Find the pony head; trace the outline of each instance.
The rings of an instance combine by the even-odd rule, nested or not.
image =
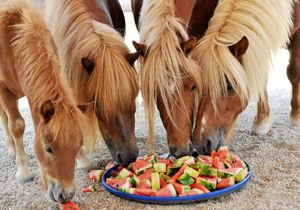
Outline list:
[[[177,157],[183,156],[191,153],[193,149],[191,141],[192,121],[192,117],[195,96],[195,92],[201,89],[200,67],[188,56],[197,43],[197,39],[191,38],[189,39],[184,27],[180,20],[175,17],[175,6],[173,0],[160,0],[158,1],[145,1],[142,8],[140,23],[140,44],[134,43],[137,50],[141,50],[144,56],[140,61],[141,73],[140,71],[141,90],[144,101],[144,104],[148,120],[148,148],[149,152],[153,152],[155,113],[157,107],[164,126],[167,132],[167,138],[169,149],[171,154]]]
[[[289,39],[289,32],[292,25],[291,13],[294,0],[282,1],[278,0],[256,1],[243,1],[229,0],[227,1],[220,1],[209,24],[209,26],[203,38],[200,40],[198,45],[192,53],[192,57],[196,60],[203,70],[204,92],[202,100],[199,104],[196,124],[193,133],[193,143],[198,153],[210,154],[211,150],[216,150],[224,144],[229,144],[234,129],[238,115],[245,109],[250,100],[266,100],[265,95],[269,69],[273,54],[287,43]]]

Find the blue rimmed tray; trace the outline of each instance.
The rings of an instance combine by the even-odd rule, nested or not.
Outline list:
[[[245,179],[242,181],[232,186],[227,188],[214,191],[204,194],[190,196],[176,197],[165,197],[145,196],[141,196],[122,192],[113,188],[106,184],[106,179],[110,177],[112,172],[117,169],[118,165],[115,166],[105,172],[102,178],[102,184],[106,190],[115,195],[121,198],[122,198],[133,201],[145,203],[160,204],[168,204],[189,203],[194,202],[203,201],[220,197],[235,191],[241,188],[242,187],[251,179],[252,175],[252,171],[250,166],[246,163],[249,172]]]

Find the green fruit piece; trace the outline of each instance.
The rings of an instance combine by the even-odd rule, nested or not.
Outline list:
[[[160,188],[160,177],[158,172],[154,172],[156,173],[152,173],[151,176],[151,185],[153,190],[159,190]]]
[[[217,173],[218,177],[223,178],[227,178],[235,175],[235,173],[236,169],[224,169],[222,170],[218,170]]]
[[[189,158],[190,160],[190,156],[184,156],[180,158],[177,160],[183,163],[185,163]]]
[[[234,177],[234,178],[236,182],[240,182],[246,177],[248,173],[248,169],[246,168],[244,168],[240,170]]]
[[[167,167],[166,163],[154,163],[153,168],[154,172],[163,172],[163,173],[167,172]]]
[[[166,182],[171,178],[163,173],[158,174],[160,175],[160,178],[164,179],[162,180]]]
[[[206,164],[205,164],[201,165],[201,166],[199,170],[200,175],[205,176],[217,176],[218,172],[217,169],[214,168]]]
[[[197,178],[199,176],[199,172],[190,167],[186,167],[186,170],[185,168],[184,172],[189,174],[191,176],[195,178]]]
[[[126,178],[131,175],[132,175],[132,172],[131,172],[125,168],[123,168],[119,173],[117,177],[115,178],[120,179]]]
[[[191,166],[195,164],[195,161],[193,157],[189,157],[185,162],[184,160],[184,163],[190,166]]]
[[[130,182],[130,178],[127,178],[126,181],[119,189],[121,192],[129,193],[129,189],[132,187]]]
[[[179,177],[178,180],[184,185],[189,185],[193,183],[194,181],[192,177],[187,173],[185,173]]]

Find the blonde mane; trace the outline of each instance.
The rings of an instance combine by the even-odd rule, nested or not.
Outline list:
[[[91,3],[91,1],[78,0],[76,1],[70,0],[50,1],[45,2],[45,9],[48,21],[52,29],[57,44],[60,48],[59,53],[67,75],[68,80],[75,93],[78,101],[90,102],[94,100],[98,103],[101,114],[108,119],[114,117],[118,110],[130,109],[133,108],[138,90],[137,77],[136,73],[132,66],[128,63],[125,57],[130,51],[126,46],[123,39],[116,30],[104,24],[95,21],[94,15],[86,4]],[[80,60],[85,57],[87,57],[95,62],[95,67],[93,72],[90,76],[83,68]],[[97,5],[92,6],[97,7]]]
[[[148,48],[145,58],[140,60],[140,64],[141,70],[140,74],[141,90],[144,101],[144,104],[148,120],[148,149],[152,150],[154,138],[155,108],[158,94],[160,94],[168,115],[175,125],[171,115],[170,104],[175,103],[184,110],[185,108],[180,92],[182,87],[183,79],[188,77],[195,81],[197,87],[201,87],[200,72],[199,66],[194,63],[190,58],[187,58],[181,49],[180,43],[188,39],[187,33],[182,23],[175,15],[175,7],[174,0],[144,0],[141,11],[140,22],[140,42],[146,45]]]
[[[20,20],[18,24],[13,25],[14,33],[14,37],[11,41],[11,44],[14,55],[15,62],[15,66],[22,90],[27,97],[34,112],[39,112],[40,109],[45,102],[49,101],[56,107],[55,114],[50,122],[54,133],[53,136],[58,135],[61,129],[61,123],[69,119],[77,123],[85,136],[85,145],[87,149],[93,146],[94,134],[89,127],[86,126],[86,120],[84,116],[78,109],[71,90],[67,85],[61,72],[58,57],[54,43],[45,23],[40,13],[25,0],[14,0],[5,7],[1,7],[7,11],[5,12],[0,11],[0,23],[4,22],[5,18],[10,15],[13,14],[18,16]]]
[[[259,98],[264,98],[264,91],[268,77],[268,70],[272,61],[273,54],[287,43],[289,39],[289,32],[292,25],[291,17],[294,0],[220,0],[204,37],[200,40],[198,46],[192,51],[192,57],[199,63],[203,70],[204,91],[207,91],[211,96],[214,106],[216,106],[217,100],[222,94],[227,94],[227,82],[230,83],[243,102],[250,100],[256,100]],[[228,47],[233,45],[240,41],[244,36],[249,40],[249,46],[246,52],[242,57],[241,63],[232,55]]]

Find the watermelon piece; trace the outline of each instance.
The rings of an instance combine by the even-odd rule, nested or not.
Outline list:
[[[160,187],[162,188],[166,186],[167,184],[160,176]]]
[[[189,185],[193,183],[194,181],[192,177],[187,173],[185,173],[179,177],[178,180],[184,185]]]
[[[223,179],[219,182],[217,183],[216,187],[217,189],[221,189],[229,187],[235,184],[235,181],[233,176],[229,177],[226,177],[228,178]]]
[[[133,176],[133,172],[130,171],[125,168],[123,168],[119,173],[117,177],[115,178],[119,179],[123,179],[128,177],[132,177]]]
[[[198,158],[198,162],[201,164],[206,164],[210,166],[212,166],[213,161],[212,157],[203,155],[199,155]]]
[[[122,192],[129,193],[129,190],[132,186],[130,182],[130,178],[126,178],[126,182],[118,189]]]
[[[152,189],[155,190],[159,190],[160,188],[160,177],[158,172],[155,172],[151,174],[151,179]]]
[[[214,150],[212,150],[210,154],[210,158],[211,157],[213,158],[217,156],[217,152]]]
[[[173,175],[179,171],[181,167],[174,166],[176,167],[172,166],[169,166],[167,169],[167,175],[169,176]]]
[[[213,158],[213,165],[212,166],[217,169],[220,170],[221,169],[225,169],[224,165],[225,164],[221,162],[218,156],[217,156]]]
[[[172,184],[174,187],[177,193],[177,194],[181,194],[187,192],[191,190],[191,188],[192,187],[188,186],[182,184],[176,183],[172,183]]]
[[[183,193],[179,195],[180,197],[185,196],[191,196],[195,195],[204,194],[204,192],[198,189],[195,188],[187,192]]]
[[[185,161],[184,160],[184,164],[187,164],[189,166],[193,166],[195,163],[195,161],[193,157],[188,157],[190,158]]]
[[[188,166],[187,166],[185,170],[184,169],[184,173],[186,173],[190,175],[191,177],[196,178],[199,176],[199,172]]]
[[[237,159],[231,164],[232,168],[246,168],[247,167],[245,163],[246,162],[241,161],[243,160]]]
[[[225,169],[232,168],[231,164],[227,161],[223,163],[225,164],[224,165]]]
[[[136,188],[133,193],[133,194],[143,196],[155,196],[157,192],[156,190],[150,189]]]
[[[167,159],[163,159],[158,157],[157,160],[158,163],[165,163],[167,166],[172,164],[174,162],[171,160]]]
[[[159,174],[161,179],[163,179],[164,182],[166,182],[171,178],[163,173],[161,173]]]
[[[225,178],[230,177],[235,175],[236,169],[232,168],[228,168],[230,169],[224,169],[220,170],[219,169],[217,173],[218,177],[223,178]]]
[[[60,204],[59,205],[60,210],[80,210],[79,206],[74,203],[75,202],[69,201],[68,202]]]
[[[209,190],[212,191],[216,189],[217,181],[217,177],[208,177],[200,176],[196,179],[196,183],[201,185],[205,187]]]
[[[234,178],[236,182],[240,182],[246,177],[248,173],[248,169],[246,168],[242,168],[242,169],[238,171],[240,172],[237,172],[234,176]]]
[[[144,160],[149,162],[149,163],[153,164],[157,162],[157,158],[156,155],[150,155],[152,156],[147,157],[149,156],[145,156],[144,159]]]
[[[138,184],[136,188],[140,188],[147,189],[153,188],[152,187],[150,180],[146,179],[142,179],[144,180],[141,180],[139,184]]]
[[[200,169],[202,164],[201,164],[198,162],[197,162],[191,167],[194,169],[198,169],[196,170]]]
[[[218,170],[208,165],[204,164],[202,165],[201,166],[199,170],[200,175],[205,176],[217,176],[218,171],[216,171]]]
[[[156,194],[156,196],[163,197],[173,197],[177,196],[176,190],[175,189],[173,185],[172,184],[168,184],[168,185],[159,190]]]
[[[122,185],[126,183],[126,179],[121,179],[111,178],[107,178],[106,181],[106,183],[110,186],[115,189],[119,189]]]
[[[180,163],[181,162],[182,163],[186,163],[184,162],[190,159],[190,156],[186,155],[188,156],[184,156],[178,159],[177,161]]]
[[[137,174],[141,172],[146,170],[147,169],[152,168],[152,164],[150,163],[148,162],[150,161],[144,160],[138,160],[132,164],[132,170]]]
[[[142,175],[137,176],[137,177],[139,180],[146,179],[151,180],[151,175],[153,172],[153,170],[152,169],[148,169],[144,171]]]
[[[167,164],[165,163],[154,163],[153,168],[154,172],[160,172],[164,173],[167,172]]]
[[[217,155],[220,159],[223,163],[224,162],[228,159],[229,155],[229,151],[227,146],[222,146],[222,148],[221,146],[217,152]]]
[[[140,180],[136,175],[133,175],[132,180],[133,178],[134,184],[131,184],[135,186],[137,185],[141,182],[141,178]]]
[[[101,181],[102,176],[104,172],[103,170],[93,170],[89,172],[88,175],[91,180],[99,182],[100,181]]]
[[[177,181],[179,177],[184,174],[184,171],[187,166],[185,163],[176,174],[174,174],[170,180],[170,182],[176,182],[176,179]]]
[[[209,193],[210,192],[207,188],[202,185],[195,183],[193,183],[189,186],[193,189],[195,189],[195,188],[200,190],[205,193]]]
[[[81,192],[97,192],[98,191],[97,187],[93,184],[94,185],[91,185],[87,187],[81,189]]]

